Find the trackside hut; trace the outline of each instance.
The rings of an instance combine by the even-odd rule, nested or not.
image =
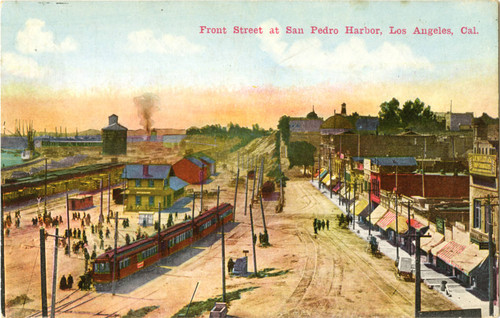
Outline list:
[[[207,180],[210,176],[210,167],[205,163],[199,159],[192,157],[187,157],[182,159],[173,165],[173,170],[176,176],[186,182],[190,184],[198,184]]]
[[[127,165],[123,171],[122,178],[126,180],[127,189],[125,190],[124,201],[126,211],[157,211],[159,204],[162,209],[170,207],[176,199],[183,195],[184,188],[187,184],[178,178],[174,176],[171,165]]]

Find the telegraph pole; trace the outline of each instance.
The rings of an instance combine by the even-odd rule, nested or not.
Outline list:
[[[396,193],[395,202],[395,206],[396,224],[395,240],[396,248],[396,257],[398,264],[399,262],[399,249],[398,232],[398,200],[397,191]]]
[[[44,203],[44,212],[48,211],[47,210],[47,158],[45,158],[45,180],[44,184],[45,188]]]
[[[222,215],[221,220],[221,237],[222,257],[222,281],[223,295],[222,293],[223,298],[223,302],[226,302],[226,291],[225,270],[225,242],[224,223],[224,219]],[[216,210],[217,216],[219,213],[219,198],[220,188],[218,185],[217,190],[217,206]]]
[[[368,197],[369,195],[370,212],[368,217],[369,219],[369,225],[368,223],[369,231],[369,236],[371,236],[371,226],[372,228],[371,219],[371,215],[373,211],[373,206],[371,198],[372,189],[371,186],[371,180],[369,180],[369,190]]]
[[[67,237],[68,241],[67,252],[68,256],[70,256],[71,245],[70,244],[70,237],[71,237],[70,232],[70,228],[69,209],[69,199],[68,190],[66,187],[66,205],[67,223]],[[67,188],[67,185],[66,186]]]
[[[262,196],[261,194],[260,199],[260,203],[262,216],[264,231],[265,234],[268,235],[267,230],[264,211],[263,205]]]
[[[332,191],[333,193],[332,187],[333,189],[332,181],[332,177],[333,171],[332,173],[331,157],[331,153],[330,151],[329,158],[329,178],[330,184],[329,182],[330,186],[329,184],[330,192],[330,200],[332,197]]]
[[[100,196],[100,208],[99,223],[103,223],[104,222],[103,215],[103,179],[101,176],[100,181],[100,193],[101,191]]]
[[[355,205],[356,200],[355,202],[356,196],[356,187],[357,185],[355,181],[354,186],[354,191],[353,196],[354,202],[353,211],[352,215],[353,213],[353,230],[355,230],[356,216],[355,210],[356,204]],[[349,205],[350,207],[350,203],[349,201]]]
[[[255,248],[254,231],[253,221],[252,210],[252,206],[250,206],[250,215],[251,225],[252,243],[253,253],[254,267],[255,275],[257,275],[257,265]]]
[[[257,168],[256,164],[254,165],[255,169],[254,167],[253,182],[252,193],[251,202],[253,205],[254,198],[255,186],[256,182],[256,178]]]
[[[51,308],[51,318],[55,318],[55,309],[56,311],[55,305],[56,301],[57,281],[57,266],[58,246],[58,226],[57,228],[56,226],[54,239],[55,239],[54,249],[53,268],[52,287]]]
[[[45,243],[45,230],[42,226],[40,229],[40,258],[41,280],[41,298],[42,312],[42,316],[43,318],[48,317],[47,298],[46,274],[46,270]],[[3,241],[2,244],[3,246]]]
[[[0,299],[1,305],[0,303],[2,317],[5,317],[5,266],[4,247],[5,243],[4,236],[4,216],[3,214],[4,210],[3,193],[0,193],[2,202],[0,204],[1,204],[0,227],[1,232],[0,257],[0,268],[1,274],[0,278],[1,278],[0,287],[1,301]]]
[[[494,306],[493,301],[494,303],[494,247],[492,238],[493,230],[492,210],[491,205],[490,196],[488,195],[487,203],[488,213],[488,236],[489,258],[489,316],[494,316]]]
[[[109,219],[110,213],[110,201],[111,193],[110,195],[111,191],[111,175],[112,174],[108,173],[108,207],[107,216]]]
[[[239,153],[238,155],[238,165],[236,179],[235,192],[234,196],[233,213],[233,221],[235,221],[236,204],[237,198],[238,187],[239,175],[239,170],[240,172],[239,165]]]
[[[244,214],[246,217],[247,211],[247,207],[248,191],[248,165],[247,167],[246,174],[246,178],[245,195],[245,203]]]

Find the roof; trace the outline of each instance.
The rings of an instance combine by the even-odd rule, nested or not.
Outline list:
[[[377,157],[371,159],[372,164],[374,164],[380,166],[417,166],[417,163],[414,157]]]
[[[188,183],[177,177],[171,177],[169,180],[169,186],[175,191],[179,190],[183,188],[188,185]]]
[[[188,158],[184,158],[188,160],[200,168],[204,167],[205,165],[202,161],[196,158],[192,157],[186,157]]]
[[[216,163],[214,162],[216,161],[206,156],[202,156],[198,159],[200,159],[210,164]]]
[[[121,177],[124,179],[163,179],[167,178],[170,172],[171,165],[148,165],[148,174],[144,176],[144,165],[126,165],[124,169]]]
[[[428,253],[432,249],[440,244],[444,241],[444,237],[442,234],[432,231],[434,230],[429,229],[427,233],[425,233],[431,235],[431,237],[422,237],[421,240],[421,249]]]
[[[106,127],[102,128],[102,130],[106,130],[121,131],[125,131],[129,130],[125,127],[117,123],[112,123],[114,124],[109,125]]]
[[[359,117],[357,121],[356,122],[356,128],[357,130],[368,131],[376,131],[379,125],[379,119],[376,117]]]
[[[416,220],[414,219],[410,219],[410,226],[418,230],[419,229],[423,227],[424,227],[424,225]],[[406,224],[408,224],[408,220],[406,220]]]

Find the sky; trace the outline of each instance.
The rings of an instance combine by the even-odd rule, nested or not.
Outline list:
[[[498,117],[498,37],[496,1],[406,2],[331,1],[219,2],[202,1],[184,2],[144,2],[138,1],[116,2],[38,2],[4,1],[1,8],[1,119],[7,130],[14,131],[15,120],[32,121],[37,131],[54,131],[55,127],[67,127],[68,131],[104,128],[113,113],[119,116],[119,122],[130,129],[142,128],[134,98],[148,93],[156,97],[152,116],[154,128],[185,128],[210,124],[238,123],[247,127],[257,122],[261,127],[275,128],[281,115],[305,116],[313,107],[320,117],[327,118],[340,110],[341,104],[346,102],[348,113],[355,111],[363,115],[376,115],[382,102],[397,98],[401,103],[419,98],[435,111],[473,112],[478,117],[484,112]],[[262,29],[262,34],[233,34],[234,27]],[[379,29],[378,34],[346,34],[347,27],[372,30]],[[226,34],[201,33],[202,27],[226,29]],[[312,27],[332,29],[332,34],[311,33]],[[286,34],[287,27],[303,30],[303,34]],[[390,34],[391,25],[394,30],[405,29],[405,34]],[[414,34],[428,29],[437,34]],[[271,34],[269,30],[277,28],[280,34]],[[476,34],[461,34],[469,30]]]

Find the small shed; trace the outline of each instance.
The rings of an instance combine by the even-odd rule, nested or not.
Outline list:
[[[93,196],[76,196],[78,197],[69,198],[69,209],[72,210],[85,210],[90,208],[93,207]]]
[[[139,213],[138,225],[143,227],[152,226],[153,224],[153,219],[154,213],[152,212],[139,212]]]

